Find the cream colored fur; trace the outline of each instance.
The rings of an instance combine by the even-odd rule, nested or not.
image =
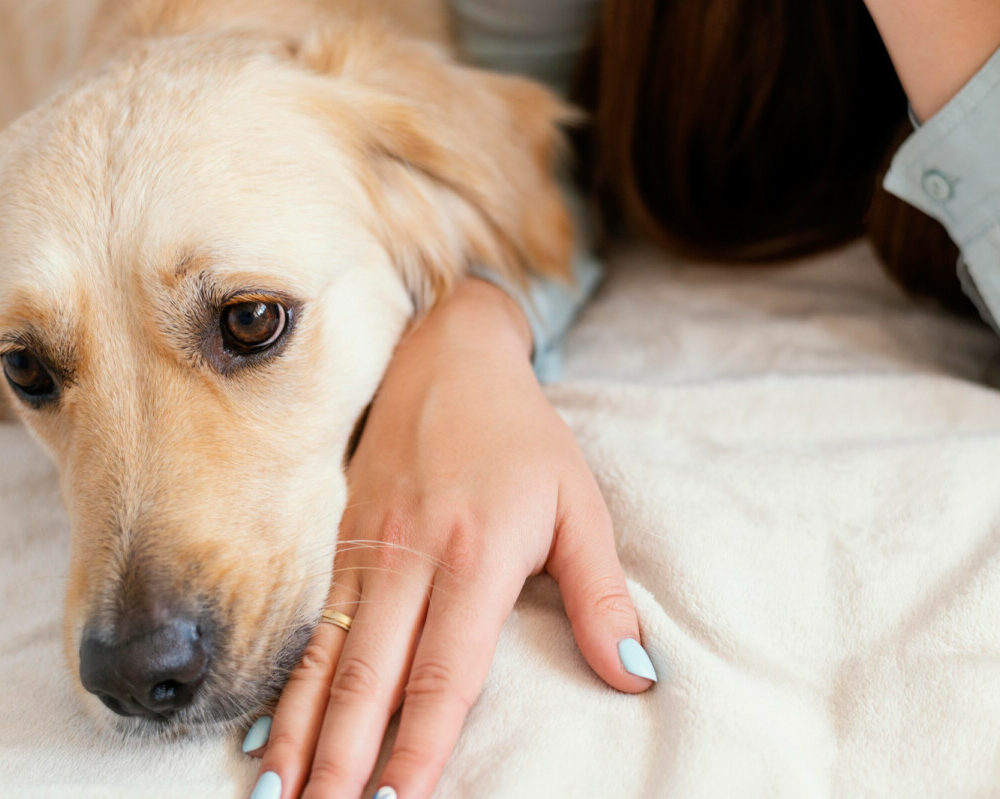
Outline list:
[[[214,608],[228,631],[200,701],[178,715],[178,726],[239,719],[273,696],[324,601],[345,491],[341,464],[350,432],[369,401],[407,321],[445,292],[472,260],[483,259],[517,277],[530,269],[558,273],[565,270],[572,232],[551,173],[562,106],[534,84],[459,67],[446,53],[443,11],[435,3],[230,0],[158,0],[18,3],[2,0],[0,85],[7,117],[34,104],[0,136],[0,352],[31,345],[63,376],[58,403],[35,410],[2,391],[57,463],[72,527],[72,555],[64,625],[65,651],[72,671],[84,624],[114,626],[126,606],[158,592],[189,597]],[[222,298],[246,293],[292,299],[302,310],[281,354],[255,366],[220,374],[198,343],[217,325]],[[111,719],[95,698],[86,696],[94,712]]]

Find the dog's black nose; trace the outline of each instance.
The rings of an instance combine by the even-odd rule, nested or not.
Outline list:
[[[164,718],[192,702],[206,675],[210,658],[210,642],[196,621],[183,618],[172,618],[154,628],[133,630],[131,635],[121,643],[108,643],[93,633],[85,633],[80,648],[80,678],[85,689],[98,696],[107,707],[119,715]]]

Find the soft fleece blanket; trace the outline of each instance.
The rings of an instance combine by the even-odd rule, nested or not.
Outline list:
[[[620,695],[599,682],[576,650],[553,583],[545,577],[530,581],[503,634],[492,672],[439,788],[439,797],[979,797],[1000,795],[1000,394],[991,388],[1000,344],[987,329],[911,303],[886,280],[864,245],[782,269],[724,269],[680,263],[640,247],[617,254],[607,283],[568,340],[565,379],[551,388],[551,397],[579,437],[615,518],[620,551],[660,683],[642,697]],[[15,797],[240,797],[248,793],[256,767],[232,739],[154,745],[106,739],[79,713],[60,653],[59,625],[66,558],[66,521],[58,502],[53,472],[19,426],[0,426],[0,601],[0,795]]]

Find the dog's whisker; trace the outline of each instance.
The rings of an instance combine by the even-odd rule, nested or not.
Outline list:
[[[342,551],[352,551],[355,549],[374,548],[386,548],[397,549],[415,555],[435,564],[443,567],[446,565],[444,561],[418,549],[395,542],[389,542],[376,539],[362,539],[356,538],[338,541],[338,549],[342,549]],[[344,550],[344,545],[348,546]]]
[[[375,499],[368,499],[366,500],[359,500],[349,503],[345,507],[344,511],[350,510],[354,508],[372,504],[376,503],[379,500]]]

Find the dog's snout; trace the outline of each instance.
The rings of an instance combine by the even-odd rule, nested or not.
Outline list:
[[[207,673],[211,654],[210,638],[195,620],[175,616],[154,627],[132,626],[133,633],[123,642],[110,643],[95,634],[85,634],[80,646],[80,675],[83,686],[98,697],[110,709],[119,715],[164,718],[192,703]]]

